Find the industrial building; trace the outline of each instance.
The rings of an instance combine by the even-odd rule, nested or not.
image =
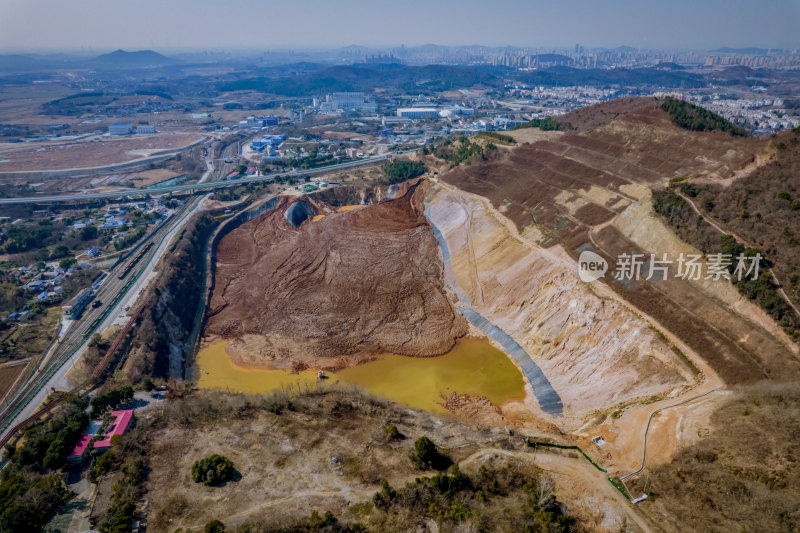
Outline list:
[[[276,147],[280,145],[286,138],[285,133],[280,135],[266,135],[252,141],[251,145],[252,149],[259,152],[263,150],[268,147]]]
[[[156,129],[154,125],[138,125],[136,128],[136,133],[139,134],[153,134],[157,133]]]
[[[410,108],[398,108],[396,113],[398,117],[413,119],[435,118],[439,118],[440,109],[432,107],[412,107]]]
[[[112,135],[127,135],[132,133],[132,126],[128,123],[119,123],[117,124],[111,124],[108,126],[109,134]]]
[[[253,116],[249,116],[244,120],[240,121],[238,124],[238,129],[256,129],[264,127],[278,124],[278,117],[272,116],[263,116],[259,117]]]
[[[337,92],[327,95],[325,101],[319,104],[319,112],[323,114],[338,114],[355,111],[364,112],[375,112],[377,109],[377,104],[369,100],[363,92]]]

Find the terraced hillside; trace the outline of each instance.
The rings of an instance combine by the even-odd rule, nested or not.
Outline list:
[[[717,132],[692,132],[675,126],[656,98],[612,102],[581,110],[560,119],[569,133],[553,132],[552,137],[510,150],[496,150],[486,160],[460,166],[440,176],[444,182],[489,199],[494,207],[510,219],[525,238],[545,248],[560,244],[575,259],[583,250],[593,250],[609,261],[612,274],[617,257],[624,253],[666,253],[677,258],[681,244],[668,229],[653,219],[649,198],[651,188],[661,186],[673,177],[702,177],[709,182],[722,181],[759,161],[769,148],[769,142]],[[604,282],[625,300],[667,328],[696,353],[702,356],[725,383],[749,383],[763,379],[795,376],[799,367],[795,348],[758,308],[737,295],[729,284],[674,280],[674,264],[666,281],[626,280],[624,284],[607,275]]]
[[[515,229],[480,199],[448,187],[433,186],[427,196],[430,219],[446,241],[452,267],[452,279],[446,278],[471,306],[514,338],[540,367],[564,405],[564,423],[581,425],[586,415],[641,398],[675,395],[696,384],[695,372],[682,356],[645,321],[616,301],[592,290],[591,286],[581,282],[570,257],[559,247],[542,248],[517,236]],[[541,393],[533,386],[538,400]]]

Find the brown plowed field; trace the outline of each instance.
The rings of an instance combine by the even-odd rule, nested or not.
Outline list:
[[[606,279],[609,286],[644,312],[654,317],[710,363],[727,383],[747,383],[770,377],[789,377],[798,371],[797,361],[788,356],[786,346],[782,341],[724,305],[695,284],[673,279],[663,282],[620,283],[610,279],[618,254],[643,252],[609,223],[642,196],[636,192],[637,185],[652,187],[663,185],[669,178],[683,176],[703,176],[712,181],[724,179],[750,163],[767,149],[767,141],[736,137],[716,132],[692,132],[675,127],[653,98],[599,105],[566,117],[580,133],[570,133],[498,153],[488,161],[459,167],[441,176],[442,180],[463,189],[486,197],[525,233],[539,233],[542,246],[562,244],[574,258],[588,246],[607,258],[612,269]],[[540,232],[525,232],[535,226]]]
[[[285,214],[292,201],[284,199],[278,208],[235,229],[220,242],[214,288],[206,333],[233,340],[227,347],[239,363],[280,368],[309,366],[325,367],[348,364],[348,359],[379,350],[414,356],[444,355],[468,330],[467,323],[455,309],[444,289],[437,243],[423,213],[422,186],[412,186],[403,196],[391,201],[347,211],[335,212],[313,222],[310,217],[297,229],[288,224]],[[313,211],[321,206],[309,200]]]

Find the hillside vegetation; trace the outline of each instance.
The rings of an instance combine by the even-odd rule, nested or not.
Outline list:
[[[84,411],[85,401],[74,397],[56,410],[49,421],[28,430],[25,434],[25,441],[18,449],[8,445],[6,457],[9,461],[0,476],[0,533],[22,533],[39,531],[62,504],[71,496],[58,472],[65,462],[89,422],[89,418]]]
[[[154,288],[155,297],[151,299],[143,313],[141,322],[132,339],[131,360],[129,367],[132,372],[128,379],[136,382],[142,373],[166,378],[170,375],[170,352],[177,352],[182,358],[182,344],[192,330],[200,301],[203,296],[201,289],[204,277],[204,265],[207,240],[219,223],[211,216],[203,213],[189,222],[166,258]]]
[[[531,128],[535,127],[545,131],[552,130],[558,130],[559,124],[556,120],[551,117],[548,117],[543,119],[533,119],[526,123],[516,127],[515,129],[520,129]]]
[[[649,476],[642,476],[628,486],[636,494],[646,489],[649,502],[639,508],[646,513],[666,531],[700,531],[713,532],[746,531],[793,532],[800,530],[800,388],[796,385],[760,384],[743,390],[712,415],[710,433],[707,427],[700,432],[704,437],[695,445],[681,451],[671,463],[650,469]]]
[[[735,135],[745,135],[745,131],[741,128],[734,125],[725,118],[699,106],[680,100],[669,97],[666,97],[661,106],[670,116],[675,124],[682,128],[694,131],[720,131]]]
[[[487,69],[438,65],[416,66],[388,65],[349,65],[332,67],[288,78],[266,78],[262,77],[239,80],[222,84],[219,89],[224,91],[252,90],[273,94],[288,96],[302,96],[324,92],[351,91],[362,91],[369,92],[376,87],[389,88],[412,93],[440,91],[460,87],[471,87],[477,85],[497,85],[500,80],[496,74]]]
[[[706,253],[737,253],[745,251],[745,243],[761,253],[768,260],[762,266],[762,274],[767,266],[773,266],[784,289],[796,301],[800,296],[800,174],[800,132],[789,132],[777,140],[774,158],[747,177],[736,181],[728,187],[688,181],[674,182],[673,188],[653,192],[654,208],[675,230],[681,238]],[[800,333],[800,319],[795,312],[778,294],[770,275],[766,273],[757,281],[736,284],[742,293],[755,300],[796,339]],[[715,228],[704,221],[676,191],[688,197],[702,213],[739,238],[725,237]]]
[[[481,458],[482,445],[524,449],[521,439],[513,445],[505,434],[477,431],[438,420],[427,414],[411,411],[352,389],[333,386],[300,390],[268,396],[254,396],[225,394],[193,395],[169,403],[164,414],[148,432],[148,493],[144,498],[153,502],[147,524],[157,531],[192,530],[218,519],[228,531],[270,532],[353,531],[396,532],[435,528],[440,531],[542,531],[555,532],[585,530],[557,499],[552,480],[530,462],[493,456],[489,451]],[[194,482],[192,462],[203,459],[211,449],[233,459],[239,475],[217,488]],[[448,433],[476,443],[451,449],[446,443]]]

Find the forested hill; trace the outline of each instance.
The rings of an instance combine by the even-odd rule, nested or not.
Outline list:
[[[657,85],[686,88],[703,87],[706,83],[702,76],[682,71],[659,68],[622,69],[578,69],[562,66],[557,66],[530,72],[522,72],[504,67],[494,66],[471,67],[438,65],[416,66],[407,66],[396,64],[335,66],[291,77],[255,77],[224,82],[218,85],[220,91],[251,90],[285,96],[303,96],[341,91],[370,91],[375,88],[389,88],[411,93],[415,93],[481,86],[488,87],[500,87],[509,80],[535,85],[554,86],[570,86],[574,85],[607,86]]]

